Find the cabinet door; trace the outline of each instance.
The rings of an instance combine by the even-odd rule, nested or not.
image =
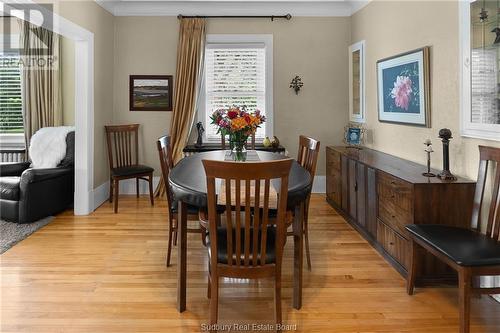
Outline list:
[[[356,182],[357,175],[356,168],[357,162],[349,159],[348,164],[348,194],[349,198],[348,203],[349,210],[348,211],[351,217],[355,220],[357,219],[357,180]]]
[[[348,178],[348,165],[349,159],[342,155],[341,160],[341,169],[342,180],[341,204],[342,209],[346,214],[348,211],[348,195],[349,191]]]
[[[366,228],[369,234],[376,238],[377,234],[377,187],[376,170],[371,168],[367,167],[367,171],[366,175],[367,179],[366,183],[367,189],[367,201],[366,205],[367,209],[366,216]]]
[[[366,188],[367,190],[366,181],[366,168],[365,164],[357,163],[356,168],[356,172],[357,176],[356,179],[357,187],[356,185],[357,202],[356,200],[357,208],[357,223],[366,229],[366,197],[367,193]]]

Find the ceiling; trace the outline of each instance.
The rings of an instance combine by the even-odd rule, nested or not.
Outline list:
[[[366,5],[372,0],[261,0],[96,0],[97,3],[115,16],[176,16],[180,14],[187,15],[282,15],[290,13],[293,16],[349,16]]]

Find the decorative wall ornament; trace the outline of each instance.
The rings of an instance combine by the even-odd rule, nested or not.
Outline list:
[[[444,128],[439,131],[439,136],[442,140],[443,146],[443,171],[437,175],[440,178],[444,180],[453,180],[451,181],[457,180],[457,177],[452,174],[449,169],[450,169],[449,164],[449,142],[452,137],[452,131],[446,128]]]
[[[424,145],[426,145],[425,151],[427,155],[427,172],[423,173],[424,176],[429,177],[433,177],[437,176],[435,174],[431,172],[431,153],[435,151],[433,150],[432,146],[432,143],[430,139],[426,139],[428,140],[425,140]]]
[[[289,87],[294,89],[294,90],[297,96],[299,92],[303,86],[303,83],[301,78],[297,75],[292,80]]]

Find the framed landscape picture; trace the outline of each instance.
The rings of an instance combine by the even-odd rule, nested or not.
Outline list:
[[[173,79],[171,75],[130,75],[129,86],[129,95],[130,111],[172,111],[172,83]]]
[[[377,61],[378,104],[379,121],[430,127],[430,47],[426,47]]]

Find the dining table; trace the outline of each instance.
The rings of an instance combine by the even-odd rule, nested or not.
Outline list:
[[[207,210],[207,191],[205,171],[202,162],[204,160],[217,160],[222,161],[227,160],[229,151],[219,150],[194,154],[179,161],[171,171],[168,179],[174,202],[178,208],[178,238],[177,273],[177,309],[180,313],[186,310],[187,268],[187,211],[188,205],[198,207],[199,210]],[[312,182],[310,173],[293,160],[289,176],[287,206],[289,210],[293,210],[294,214],[292,225],[294,244],[293,293],[293,305],[294,309],[300,309],[302,305],[303,244],[303,226],[304,206],[307,198],[311,192]],[[249,156],[254,156],[251,161],[237,163],[278,160],[288,158],[282,154],[262,151],[248,151]]]

